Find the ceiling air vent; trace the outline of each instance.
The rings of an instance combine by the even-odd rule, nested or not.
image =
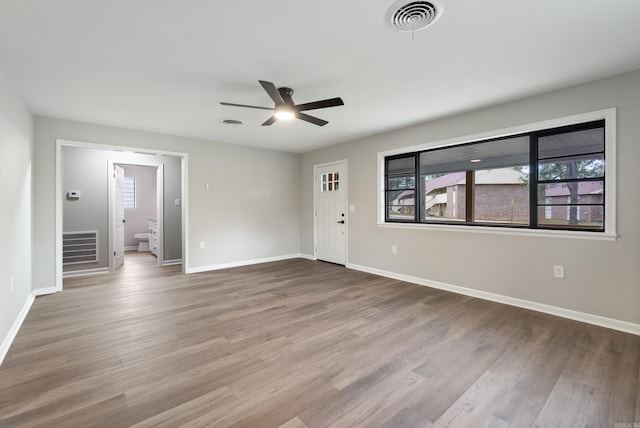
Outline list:
[[[222,123],[228,125],[242,125],[243,123],[242,121],[233,119],[226,119],[222,120]]]
[[[435,22],[441,14],[442,8],[437,2],[431,1],[414,1],[400,0],[393,4],[387,13],[387,21],[395,28],[404,32],[414,32],[425,28]]]

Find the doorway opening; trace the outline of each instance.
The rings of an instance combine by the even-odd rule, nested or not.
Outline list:
[[[155,166],[119,163],[114,163],[111,178],[112,197],[110,202],[111,210],[110,218],[111,224],[110,233],[113,249],[111,256],[110,271],[118,270],[125,262],[126,255],[136,251],[157,257],[156,265],[168,264],[162,256],[162,224],[164,184],[163,179],[164,165]],[[173,260],[170,264],[179,264],[182,260]]]
[[[187,259],[185,240],[187,229],[187,154],[145,149],[136,149],[62,140],[57,140],[56,177],[56,291],[62,291],[64,277],[112,272],[122,265],[126,248],[152,249],[157,258],[153,258],[155,265],[180,265],[184,273]],[[95,250],[89,259],[72,259],[70,250],[82,250],[86,243],[82,241],[70,242],[68,236],[85,238],[78,233],[90,230],[93,240],[91,244]],[[135,195],[128,194],[127,207],[132,205],[137,208],[124,209],[124,177],[128,174],[138,184]],[[116,188],[116,170],[121,170],[121,181]],[[130,221],[127,216],[131,219],[131,228],[125,225]]]

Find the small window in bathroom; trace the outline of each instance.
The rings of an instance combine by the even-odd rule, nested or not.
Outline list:
[[[124,209],[136,209],[136,198],[135,181],[135,177],[128,177],[124,176]]]

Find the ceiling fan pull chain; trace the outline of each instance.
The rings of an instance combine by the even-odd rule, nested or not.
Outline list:
[[[414,16],[411,17],[412,31],[412,42],[416,41],[415,40],[415,27],[416,17]]]

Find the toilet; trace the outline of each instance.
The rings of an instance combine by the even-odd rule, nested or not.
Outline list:
[[[144,251],[149,251],[149,240],[150,234],[148,233],[139,233],[134,235],[135,239],[137,239],[138,243],[138,247],[137,251],[141,252]]]

